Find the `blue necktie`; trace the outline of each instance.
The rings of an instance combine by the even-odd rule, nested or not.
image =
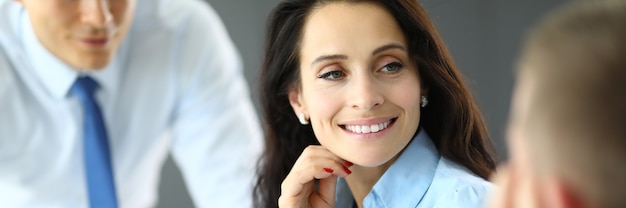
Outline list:
[[[71,93],[78,97],[83,106],[84,116],[84,124],[83,128],[84,132],[84,160],[87,188],[89,199],[89,206],[93,208],[98,207],[114,208],[117,207],[117,201],[111,160],[108,142],[108,139],[103,117],[99,107],[94,98],[94,94],[99,85],[94,80],[89,77],[79,77],[71,88]]]

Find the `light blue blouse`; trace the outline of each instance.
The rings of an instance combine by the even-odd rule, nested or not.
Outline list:
[[[397,159],[383,175],[363,201],[364,208],[385,208],[432,207],[450,208],[459,207],[467,208],[478,207],[483,207],[484,198],[492,188],[492,184],[476,175],[464,167],[441,156],[425,131],[422,130],[409,144]],[[340,178],[337,183],[336,202],[336,207],[343,208],[354,207],[354,199],[344,178]]]

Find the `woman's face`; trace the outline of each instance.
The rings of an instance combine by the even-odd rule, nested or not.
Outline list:
[[[420,97],[421,93],[420,82],[416,67],[409,57],[405,38],[395,19],[385,9],[374,3],[330,3],[314,10],[307,18],[300,47],[300,70],[301,88],[290,91],[289,98],[296,114],[303,112],[310,121],[317,138],[322,145],[338,156],[361,166],[376,167],[391,161],[407,145],[418,128],[420,117]]]

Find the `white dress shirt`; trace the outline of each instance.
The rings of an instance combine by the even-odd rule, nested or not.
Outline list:
[[[120,207],[153,207],[156,202],[159,174],[168,152],[171,152],[182,173],[195,205],[199,207],[250,207],[255,164],[262,148],[262,134],[242,72],[240,57],[215,11],[200,0],[138,0],[133,25],[111,64],[103,70],[87,73],[102,86],[95,96],[103,112],[109,137],[116,188]],[[0,207],[88,207],[83,160],[82,108],[77,98],[69,94],[70,87],[80,74],[56,58],[39,43],[33,32],[27,12],[20,4],[13,0],[0,0]]]

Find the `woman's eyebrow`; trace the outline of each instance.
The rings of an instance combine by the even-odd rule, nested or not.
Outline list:
[[[328,60],[345,59],[349,58],[347,57],[349,56],[338,54],[335,54],[331,55],[326,55],[320,56],[314,60],[311,64],[312,65],[314,65],[316,63]]]
[[[343,60],[348,59],[348,55],[336,54],[332,54],[330,55],[324,55],[320,56],[313,61],[312,61],[311,65],[313,65],[319,62],[330,60],[336,60],[340,59]],[[375,49],[372,53],[373,56],[377,54],[388,50],[395,49],[399,49],[405,51],[407,51],[405,47],[399,44],[393,43],[385,45],[384,45]]]
[[[405,51],[407,51],[405,47],[399,44],[393,43],[385,45],[384,45],[376,49],[372,52],[372,56],[376,55],[377,54],[388,50],[395,49],[399,49]]]

